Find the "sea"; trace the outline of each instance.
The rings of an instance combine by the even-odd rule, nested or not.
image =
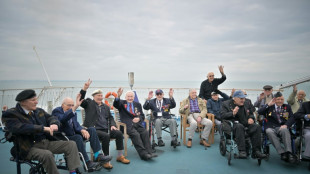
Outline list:
[[[63,98],[68,97],[75,98],[76,95],[83,86],[86,81],[69,81],[60,80],[51,81],[52,89],[48,87],[49,83],[43,80],[0,80],[0,106],[7,105],[10,107],[14,107],[16,103],[14,100],[17,93],[24,89],[35,89],[40,96],[39,107],[46,109],[48,101],[52,101],[52,107],[60,106]],[[202,81],[135,81],[132,90],[134,90],[139,98],[140,103],[143,104],[150,90],[163,89],[164,93],[168,96],[169,88],[173,88],[175,92],[174,95],[177,105],[171,112],[177,115],[178,113],[180,102],[188,96],[189,89],[196,88],[198,93]],[[263,90],[263,85],[270,85],[274,87],[274,93],[278,90],[281,84],[285,84],[285,82],[275,81],[231,81],[228,79],[218,87],[220,90],[230,96],[232,88],[239,89],[244,89],[248,92],[248,97],[254,103],[259,95]],[[123,87],[125,91],[130,89],[128,81],[99,81],[93,80],[89,91],[92,91],[96,89],[102,89],[104,93],[111,92],[116,92],[119,87]],[[297,85],[298,90],[304,90],[309,97],[310,93],[310,81]],[[292,91],[292,87],[281,90],[286,100]],[[91,92],[88,92],[86,96],[91,98]]]

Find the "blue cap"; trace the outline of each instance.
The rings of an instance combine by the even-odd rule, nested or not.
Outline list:
[[[157,89],[155,92],[156,95],[161,94],[164,92],[160,89]]]
[[[244,94],[241,90],[238,90],[234,92],[233,97],[234,98],[244,98],[247,96],[245,95]]]

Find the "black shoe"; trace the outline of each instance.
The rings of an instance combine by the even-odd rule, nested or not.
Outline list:
[[[291,163],[295,163],[296,161],[296,160],[293,154],[289,153],[288,156],[288,162]]]
[[[161,146],[165,146],[165,142],[164,144],[163,140],[159,139],[161,140],[158,140],[158,146],[163,147]]]
[[[104,156],[103,154],[99,154],[96,160],[96,162],[106,163],[112,160],[112,156]]]
[[[287,153],[281,153],[281,160],[286,161],[287,163],[288,159]]]
[[[256,152],[255,150],[255,157],[261,159],[263,159],[267,157],[266,154],[264,154],[257,150]]]
[[[89,160],[89,161],[86,162],[86,165],[88,169],[88,171],[95,171],[98,167],[99,165],[100,167],[100,163],[94,162]]]
[[[247,158],[247,155],[245,151],[239,151],[239,158],[243,159]]]
[[[175,140],[172,140],[171,143],[171,147],[172,145],[175,149],[178,143],[176,138]]]
[[[146,154],[148,153],[145,154],[141,156],[142,160],[145,160],[146,161],[152,158],[152,155],[150,154]]]

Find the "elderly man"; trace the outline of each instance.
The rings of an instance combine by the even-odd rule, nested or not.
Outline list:
[[[229,120],[233,122],[233,127],[231,131],[230,124],[226,123],[226,121],[223,121],[223,131],[228,132],[233,131],[236,138],[236,142],[238,146],[239,154],[239,158],[246,158],[247,156],[246,152],[245,135],[245,128],[251,140],[252,148],[252,157],[263,158],[267,156],[261,153],[261,127],[257,124],[253,123],[255,119],[250,105],[245,101],[245,96],[241,90],[237,90],[233,95],[233,99],[228,100],[222,103],[222,107],[220,113],[223,120]]]
[[[276,97],[270,101],[270,102],[259,109],[258,112],[260,115],[264,115],[267,120],[265,124],[265,127],[266,133],[270,141],[277,151],[279,155],[280,153],[281,155],[281,160],[283,160],[287,162],[294,163],[295,161],[293,154],[292,156],[291,138],[290,134],[289,129],[295,122],[292,111],[290,105],[286,104],[284,104],[284,98],[282,94],[283,93],[277,92],[274,96]],[[280,138],[279,139],[280,136],[284,145],[284,149],[281,145]]]
[[[200,98],[197,97],[197,93],[195,89],[190,89],[189,92],[189,97],[188,97],[182,101],[182,105],[180,107],[179,111],[181,114],[185,114],[190,125],[189,132],[189,136],[187,144],[188,149],[192,146],[192,139],[194,135],[195,131],[196,128],[198,124],[201,124],[205,126],[201,137],[200,144],[209,147],[211,146],[207,141],[208,138],[213,125],[212,121],[206,118],[207,112],[206,105],[204,101]]]
[[[205,102],[209,99],[211,98],[211,92],[217,91],[218,89],[218,85],[222,84],[226,79],[226,75],[224,73],[224,69],[223,71],[224,66],[220,65],[219,68],[219,70],[222,76],[221,78],[214,78],[214,74],[213,72],[209,72],[207,75],[207,79],[202,82],[200,88],[199,97],[205,101]]]
[[[155,119],[155,126],[156,134],[158,141],[158,146],[165,146],[165,144],[162,139],[162,126],[165,125],[169,126],[171,138],[171,146],[172,146],[176,147],[178,143],[176,131],[177,131],[177,125],[176,120],[171,117],[170,113],[170,109],[175,108],[176,104],[174,99],[173,96],[173,91],[172,87],[169,91],[169,98],[164,98],[164,94],[162,90],[158,89],[155,91],[156,97],[155,99],[151,99],[153,96],[153,91],[150,91],[148,97],[143,106],[144,109],[147,110],[151,109],[152,112]]]
[[[19,155],[20,159],[37,160],[44,165],[43,166],[47,173],[51,173],[55,174],[59,173],[57,168],[53,154],[59,154],[64,153],[67,158],[67,164],[68,168],[72,174],[77,172],[75,170],[80,166],[80,162],[77,148],[75,142],[71,141],[51,141],[54,131],[58,131],[59,122],[56,117],[51,116],[42,109],[37,107],[38,102],[35,91],[30,89],[31,90],[25,90],[21,92],[17,95],[15,100],[18,102],[15,108],[12,108],[3,113],[2,119],[4,123],[8,129],[8,131],[13,133],[16,137],[15,141],[20,147],[20,151]]]
[[[92,148],[95,153],[94,152],[95,160],[96,160],[102,163],[106,163],[112,159],[112,157],[109,157],[105,158],[101,152],[100,154],[101,148],[100,144],[96,131],[96,129],[92,127],[87,128],[83,128],[77,120],[77,115],[76,110],[80,105],[83,101],[84,100],[80,100],[81,94],[78,94],[75,104],[74,103],[73,99],[72,99],[68,97],[63,100],[61,107],[58,107],[53,110],[52,113],[53,116],[57,116],[59,120],[61,123],[60,131],[64,132],[65,134],[70,140],[75,141],[78,148],[79,152],[81,152],[86,162],[87,168],[90,170],[96,170],[99,164],[101,163],[97,163],[90,160],[86,152],[86,148],[83,141],[86,140],[84,139],[89,140],[91,148]]]
[[[295,118],[298,119],[304,119],[304,128],[303,132],[305,140],[305,149],[303,154],[305,158],[306,158],[310,159],[310,101],[308,101],[303,103],[299,109],[294,115]]]
[[[273,99],[273,93],[272,95],[273,89],[273,87],[269,85],[266,85],[262,88],[264,89],[263,93],[262,93],[258,96],[257,100],[254,104],[254,107],[257,107],[258,109],[267,104]]]
[[[133,91],[130,91],[126,92],[125,97],[126,100],[121,100],[120,97],[123,93],[123,89],[119,88],[117,92],[118,96],[114,101],[113,106],[119,110],[121,122],[125,123],[127,127],[127,132],[132,141],[133,144],[139,155],[142,160],[148,160],[152,158],[157,156],[158,155],[152,153],[152,150],[148,131],[143,127],[142,122],[144,121],[145,117],[143,113],[141,104],[137,102],[134,101],[134,97],[135,95]]]
[[[226,94],[220,91],[216,92],[212,92],[211,94],[212,98],[207,100],[207,109],[208,113],[214,114],[215,118],[215,123],[217,126],[220,133],[221,133],[220,127],[222,118],[221,118],[220,114],[220,110],[223,102],[231,98]],[[224,98],[219,98],[219,94],[223,97]]]
[[[292,92],[287,100],[288,104],[291,105],[292,109],[293,114],[294,113],[297,112],[298,108],[299,109],[303,102],[308,101],[305,97],[306,97],[306,94],[304,90],[299,90],[297,93],[297,88],[295,84],[293,87],[293,92]]]
[[[85,120],[83,126],[88,127],[94,127],[100,140],[102,143],[102,150],[105,158],[110,158],[109,154],[109,150],[110,138],[116,139],[116,148],[118,151],[118,153],[116,161],[125,164],[129,164],[130,162],[123,154],[123,148],[124,150],[123,141],[123,135],[121,131],[116,128],[116,124],[112,115],[111,114],[109,106],[103,103],[103,95],[101,90],[96,90],[92,93],[93,99],[88,98],[81,103],[81,105],[85,110]],[[80,91],[81,99],[85,99],[86,92],[92,82],[90,78],[84,85],[83,89]],[[108,163],[103,163],[103,167],[107,169],[111,169],[113,168],[112,164]]]

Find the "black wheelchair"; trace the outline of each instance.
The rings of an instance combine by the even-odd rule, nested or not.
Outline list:
[[[295,133],[297,138],[296,137],[295,145],[293,150],[297,157],[297,162],[300,163],[303,161],[308,162],[308,170],[310,170],[310,159],[306,158],[305,159],[302,155],[304,151],[305,142],[304,137],[304,120],[302,119],[300,120],[298,120],[296,124],[296,132],[293,133]]]
[[[268,138],[266,131],[266,126],[265,126],[267,121],[265,117],[264,119],[264,116],[261,116],[260,120],[260,124],[262,128],[262,145],[263,153],[267,155],[266,160],[269,160],[270,154],[270,145],[271,143]],[[299,135],[299,131],[298,133],[296,129],[296,124],[293,124],[291,128],[289,128],[289,130],[291,137],[292,154],[296,160],[297,158],[297,150],[296,152],[297,146],[296,141]],[[280,138],[280,142],[282,142],[281,137]]]
[[[38,161],[22,159],[19,155],[20,151],[20,147],[16,140],[16,135],[15,135],[10,132],[5,128],[3,130],[5,133],[5,137],[0,140],[1,143],[5,143],[10,142],[8,143],[13,143],[13,146],[10,151],[12,156],[9,160],[16,163],[17,173],[17,174],[21,174],[21,165],[24,164],[29,165],[30,169],[29,170],[29,174],[46,174],[46,172],[44,168],[43,167],[42,163],[38,162]],[[56,160],[56,165],[58,169],[67,170],[68,170],[67,164],[66,161],[66,157],[64,154],[63,159]],[[77,168],[76,171],[77,174],[81,174],[81,173]],[[60,134],[56,136],[61,136]],[[58,139],[57,137],[56,140]]]
[[[219,145],[219,149],[222,156],[225,156],[227,152],[228,165],[231,165],[232,156],[234,156],[235,159],[240,159],[238,153],[237,143],[236,143],[234,134],[233,133],[233,122],[228,120],[222,120],[221,129],[221,133],[220,131],[221,137],[221,139]],[[252,148],[250,138],[247,134],[245,128],[245,137],[246,153],[248,157],[251,153],[252,155],[250,156],[254,159],[257,159],[259,167],[261,164],[262,159],[261,158],[257,158],[252,152]],[[225,128],[222,127],[226,125],[225,124],[224,122],[228,123],[229,127],[230,125],[231,131],[229,132],[225,131]]]
[[[147,117],[149,117],[150,121],[149,128],[149,133],[152,144],[151,144],[153,152],[156,152],[155,146],[156,148],[158,145],[155,140],[155,118],[152,113],[151,111],[151,114],[148,114]],[[163,125],[162,130],[163,131],[169,133],[170,133],[169,128],[169,126],[167,125]],[[179,135],[178,137],[178,130],[177,132],[179,124],[177,122],[176,131],[176,138],[178,139]],[[180,146],[180,144],[179,139],[177,143],[178,144],[173,145],[174,148],[176,148],[176,146]],[[174,114],[170,114],[172,118],[175,118],[176,116]]]

